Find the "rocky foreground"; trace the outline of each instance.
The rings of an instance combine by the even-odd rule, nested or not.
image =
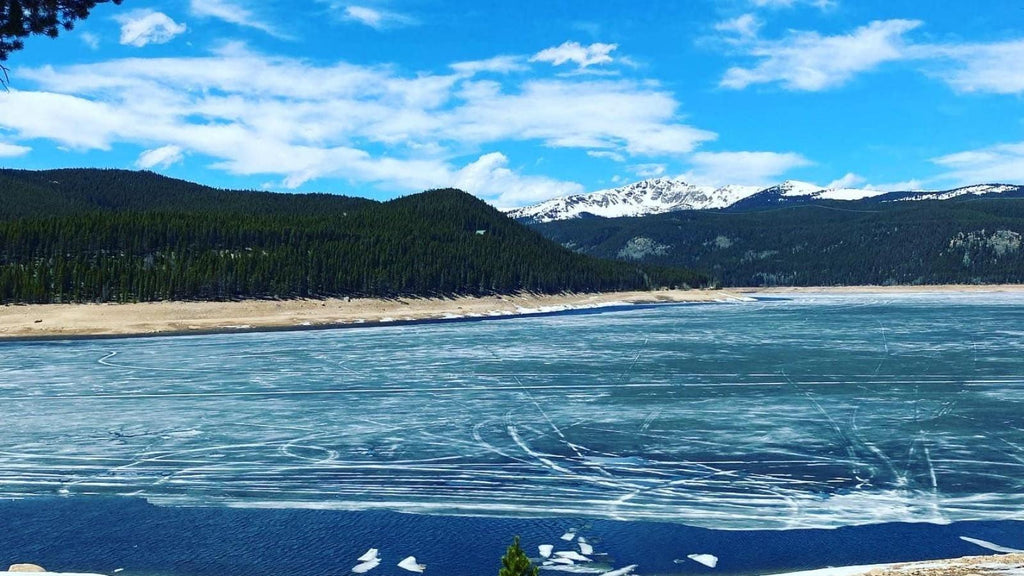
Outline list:
[[[788,574],[787,576],[1024,576],[1024,553],[981,556],[973,556],[954,559],[866,566],[832,568]]]

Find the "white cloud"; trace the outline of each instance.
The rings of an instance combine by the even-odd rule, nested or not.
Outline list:
[[[73,150],[107,149],[120,143],[146,148],[139,165],[169,163],[180,154],[205,159],[212,168],[235,174],[277,178],[290,188],[321,177],[336,177],[393,191],[409,191],[461,183],[508,205],[578,188],[576,184],[535,176],[522,176],[508,167],[505,156],[485,156],[466,165],[466,158],[516,142],[532,142],[551,147],[574,148],[622,159],[684,155],[716,134],[683,124],[675,97],[650,82],[564,78],[533,80],[509,76],[504,84],[460,75],[405,74],[391,66],[362,66],[342,62],[320,66],[294,58],[266,56],[232,44],[206,57],[129,58],[91,64],[21,70],[18,75],[36,84],[36,90],[0,93],[0,127],[23,139],[42,138]]]
[[[811,161],[796,153],[788,153],[739,151],[741,152],[700,152],[693,155],[691,161],[693,168],[682,176],[685,180],[702,185],[720,186],[730,184],[755,185],[768,185],[776,182],[789,171],[795,168],[811,165]]]
[[[409,16],[395,12],[363,6],[354,5],[350,5],[344,8],[344,19],[360,23],[375,29],[380,30],[392,27],[413,25],[417,23],[416,20]]]
[[[865,185],[867,181],[865,178],[854,173],[850,172],[840,178],[829,183],[825,188],[835,189],[854,188]]]
[[[253,12],[232,0],[190,0],[190,11],[197,16],[219,19],[229,23],[262,31],[272,36],[283,39],[289,39],[289,37],[256,16]]]
[[[720,22],[715,25],[715,29],[718,31],[737,35],[743,38],[751,38],[756,37],[763,24],[757,16],[751,13],[747,13],[734,18]]]
[[[917,179],[913,179],[904,181],[863,186],[866,189],[877,190],[881,192],[906,191],[917,191],[925,189],[925,181]]]
[[[594,43],[587,46],[572,41],[568,41],[556,47],[548,48],[539,52],[530,58],[530,62],[548,62],[555,66],[559,66],[568,62],[574,63],[581,69],[596,65],[611,64],[614,60],[610,53],[619,48],[617,44]]]
[[[520,71],[528,70],[529,68],[524,62],[524,58],[520,56],[507,55],[503,55],[481,60],[459,62],[449,66],[456,72],[470,76],[485,72],[503,74]]]
[[[165,169],[183,160],[184,156],[181,147],[174,145],[169,145],[158,148],[147,150],[140,154],[136,162],[136,166],[142,169],[162,168]]]
[[[16,145],[0,142],[0,158],[8,157],[16,157],[24,155],[31,151],[31,148],[23,146]]]
[[[791,8],[799,4],[805,4],[823,10],[827,10],[838,6],[838,0],[751,0],[751,3],[758,8],[768,8],[772,9],[787,8]]]
[[[632,166],[631,169],[635,175],[641,178],[651,178],[663,176],[666,173],[667,169],[666,165],[655,163],[646,163]]]
[[[915,54],[919,57],[937,60],[941,68],[935,73],[957,91],[1005,94],[1019,94],[1024,92],[1024,39],[990,44],[935,45],[923,45],[915,48]]]
[[[871,70],[885,63],[910,57],[903,35],[920,26],[922,22],[910,20],[874,21],[845,35],[823,36],[815,32],[791,32],[786,38],[779,40],[754,40],[747,46],[746,53],[760,61],[753,68],[735,67],[729,69],[719,83],[723,88],[742,89],[754,84],[778,83],[789,90],[818,91],[842,85],[857,74]]]
[[[497,207],[503,209],[523,206],[555,197],[582,193],[585,189],[578,183],[561,181],[541,176],[523,176],[509,169],[507,157],[501,153],[496,152],[483,155],[479,159],[459,170],[455,177],[454,186],[488,200]]]
[[[81,32],[78,36],[81,41],[88,47],[93,50],[97,50],[100,45],[100,39],[97,35],[90,32]]]
[[[1024,183],[1024,142],[1001,144],[980,149],[964,151],[935,158],[931,161],[947,170],[936,179],[951,181],[958,185],[969,185],[981,183]]]
[[[611,160],[617,162],[623,162],[627,159],[622,153],[605,150],[589,150],[585,153],[590,157]]]
[[[550,147],[608,150],[635,156],[688,154],[701,142],[715,139],[716,134],[679,123],[676,117],[677,102],[671,95],[646,85],[624,80],[577,81],[561,80],[528,80],[515,92],[504,92],[498,83],[481,81],[465,83],[457,96],[465,103],[439,119],[457,142],[490,142],[508,139],[523,140],[539,140]]]
[[[142,47],[148,44],[163,44],[168,42],[176,36],[185,32],[187,27],[183,24],[179,24],[162,12],[143,9],[144,10],[134,10],[114,17],[121,25],[120,44]]]

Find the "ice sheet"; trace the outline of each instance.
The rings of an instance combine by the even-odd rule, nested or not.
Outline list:
[[[416,513],[581,517],[678,522],[715,529],[820,528],[884,522],[1024,519],[1024,386],[1024,298],[1017,295],[883,295],[859,296],[812,295],[721,305],[675,306],[570,316],[535,317],[497,321],[302,332],[0,344],[0,401],[8,409],[0,458],[0,499],[62,494],[132,495],[168,505],[399,510]]]

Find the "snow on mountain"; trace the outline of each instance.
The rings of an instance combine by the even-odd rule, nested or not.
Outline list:
[[[825,188],[811,183],[791,180],[765,188],[761,187],[733,185],[718,187],[694,185],[679,179],[657,178],[633,183],[623,187],[553,199],[534,205],[507,211],[511,218],[545,222],[577,218],[587,214],[604,217],[640,216],[682,210],[720,209],[734,206],[748,208],[822,200],[852,201],[887,194],[883,190],[847,188]],[[947,191],[919,191],[891,193],[881,201],[945,200],[971,194],[975,195],[996,194],[1013,192],[1024,193],[1024,187],[998,184],[985,184],[965,187]]]
[[[554,199],[531,206],[514,209],[508,212],[510,217],[518,219],[531,219],[538,222],[576,218],[588,214],[605,217],[639,216],[681,210],[691,210],[723,208],[759,191],[758,187],[731,185],[718,188],[707,186],[696,186],[678,179],[656,178],[634,183],[623,187]]]
[[[1019,190],[1020,186],[997,184],[985,184],[964,187],[951,190],[938,192],[934,191],[924,191],[900,198],[896,201],[945,200],[961,196],[969,195],[1000,194]]]

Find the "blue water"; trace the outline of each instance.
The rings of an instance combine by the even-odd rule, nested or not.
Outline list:
[[[557,538],[570,527],[592,539],[604,567],[639,564],[642,575],[705,571],[685,555],[720,550],[719,574],[985,552],[959,539],[963,535],[1024,548],[1024,394],[1024,298],[1017,295],[802,296],[746,303],[666,307],[488,322],[165,338],[0,344],[0,403],[3,407],[0,482],[0,513],[21,525],[0,538],[0,561],[32,544],[18,534],[65,528],[71,544],[49,554],[96,558],[96,564],[63,568],[106,570],[126,566],[125,574],[214,574],[226,561],[234,574],[272,573],[257,566],[272,555],[276,574],[345,573],[371,544],[397,562],[409,550],[434,573],[475,575],[518,532],[533,552],[540,543],[570,546]],[[92,514],[114,520],[74,531],[74,517]],[[185,549],[199,560],[174,560]],[[184,535],[205,533],[209,540],[189,540]],[[370,574],[394,573],[384,565]]]

